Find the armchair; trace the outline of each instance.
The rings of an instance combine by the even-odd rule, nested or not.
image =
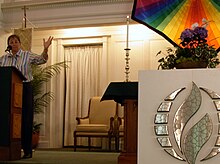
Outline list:
[[[109,100],[101,101],[101,97],[92,97],[89,101],[88,114],[87,116],[82,118],[78,117],[76,118],[77,122],[77,125],[75,129],[73,134],[74,136],[74,151],[76,151],[77,143],[77,138],[80,137],[88,137],[88,147],[90,151],[91,145],[91,138],[94,137],[104,138],[103,137],[109,138],[110,120],[110,118],[115,116],[117,108],[117,103],[113,100]]]

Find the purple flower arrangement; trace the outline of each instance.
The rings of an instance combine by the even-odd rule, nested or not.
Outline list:
[[[191,29],[189,28],[186,29],[181,33],[180,38],[181,41],[179,46],[174,49],[170,48],[167,49],[167,53],[166,56],[158,60],[159,64],[158,69],[171,69],[175,68],[177,64],[188,61],[192,61],[194,62],[201,61],[207,63],[207,67],[211,68],[215,68],[220,62],[218,58],[218,54],[216,50],[213,45],[208,45],[207,41],[208,35],[208,31],[206,28],[208,25],[208,21],[205,19],[202,20],[203,23],[200,27],[198,23],[193,24]],[[162,53],[161,50],[158,54]]]
[[[200,26],[202,27],[196,26],[195,28],[191,29],[188,28],[186,29],[182,32],[180,37],[181,41],[180,45],[185,48],[195,48],[200,45],[203,44],[207,44],[207,40],[206,40],[208,36],[208,29],[207,31],[206,26]]]

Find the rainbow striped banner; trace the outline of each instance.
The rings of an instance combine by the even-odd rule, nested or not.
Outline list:
[[[202,19],[205,18],[210,23],[207,27],[208,33],[208,44],[213,46],[219,50],[220,50],[220,0],[135,0],[133,5],[132,16],[131,18],[136,21],[145,25],[162,36],[175,46],[178,46],[181,41],[180,36],[182,31],[187,28],[191,28],[192,24],[197,22],[200,26],[202,23]]]

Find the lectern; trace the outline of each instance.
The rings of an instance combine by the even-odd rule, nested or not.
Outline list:
[[[0,160],[17,160],[21,158],[21,130],[22,110],[22,90],[23,86],[22,81],[25,79],[23,75],[14,67],[0,67],[0,133],[1,131],[0,138]]]
[[[118,164],[137,164],[137,135],[138,109],[138,82],[113,82],[111,83],[110,83],[105,92],[102,98],[102,100],[111,100],[111,99],[124,106],[124,135],[124,148],[120,154],[118,158]]]

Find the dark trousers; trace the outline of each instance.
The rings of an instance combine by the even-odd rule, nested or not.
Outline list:
[[[22,148],[24,152],[24,154],[31,154],[32,156],[32,138],[33,120],[33,91],[32,87],[31,82],[24,82],[23,85],[23,96],[22,113],[22,133],[21,140]]]

